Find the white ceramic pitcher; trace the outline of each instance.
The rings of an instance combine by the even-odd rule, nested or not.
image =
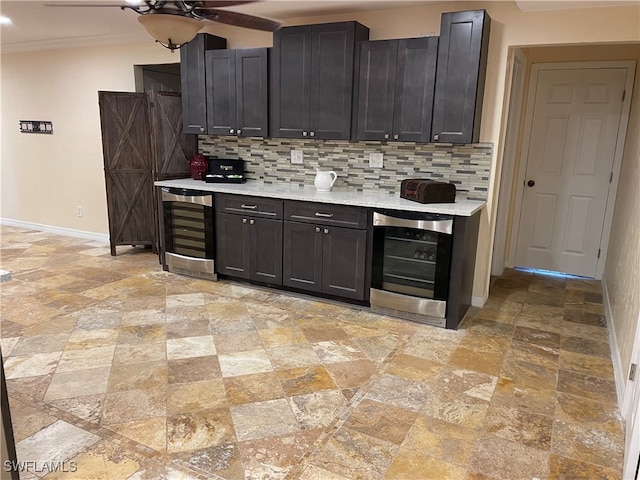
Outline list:
[[[314,181],[314,185],[317,191],[322,192],[329,192],[333,186],[338,175],[333,171],[323,171],[317,170],[317,172]]]

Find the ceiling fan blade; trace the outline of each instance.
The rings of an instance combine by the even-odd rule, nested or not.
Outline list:
[[[84,4],[80,3],[74,3],[68,4],[56,3],[50,4],[46,3],[42,6],[49,7],[114,7],[121,8],[121,4],[106,4],[88,3]]]
[[[279,30],[282,26],[280,22],[270,19],[245,14],[237,12],[214,9],[197,9],[197,15],[203,18],[221,23],[250,29],[268,31],[273,32]]]
[[[213,9],[221,7],[226,7],[245,4],[254,3],[258,0],[218,0],[220,1],[212,0],[208,1],[204,0],[199,2],[198,9],[202,8],[203,9]]]

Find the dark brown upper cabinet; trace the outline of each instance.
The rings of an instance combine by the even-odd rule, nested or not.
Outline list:
[[[445,13],[442,16],[438,55],[432,131],[432,141],[437,142],[464,144],[478,142],[488,50],[490,23],[490,18],[484,10]]]
[[[245,49],[211,50],[206,52],[206,73],[207,133],[211,134],[264,137],[268,135],[268,48],[263,48]]]
[[[357,131],[356,136],[357,140],[403,141],[430,142],[438,42],[438,37],[426,37],[395,40],[370,41],[361,43],[359,66]]]
[[[181,88],[183,116],[183,133],[202,134],[206,133],[207,118],[206,101],[205,51],[213,49],[227,49],[227,39],[207,34],[198,34],[194,39],[180,48],[180,60]]]
[[[351,135],[351,125],[354,67],[357,62],[357,42],[367,40],[369,35],[368,28],[356,22],[342,22],[282,28],[274,34],[274,45],[271,61],[270,116],[270,133],[271,137],[334,139],[349,139]]]

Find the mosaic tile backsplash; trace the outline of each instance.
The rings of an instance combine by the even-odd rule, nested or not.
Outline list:
[[[201,135],[199,139],[199,149],[202,154],[222,158],[240,158],[245,160],[245,171],[248,180],[260,180],[270,184],[289,182],[301,186],[312,186],[317,169],[335,171],[338,176],[333,188],[346,188],[358,190],[383,190],[393,194],[399,193],[401,180],[407,178],[426,178],[454,183],[457,191],[456,199],[487,200],[493,146],[490,142],[466,145],[401,143],[328,141],[270,138],[257,138]],[[384,157],[384,168],[369,168],[369,155],[373,152],[382,152]],[[304,164],[291,164],[291,149],[302,150],[304,155]]]

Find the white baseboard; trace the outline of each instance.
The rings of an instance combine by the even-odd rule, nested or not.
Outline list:
[[[478,307],[482,308],[484,305],[487,299],[488,298],[484,297],[472,296],[471,301],[471,305],[474,307]]]
[[[0,218],[0,224],[33,230],[47,232],[62,235],[92,240],[100,242],[109,243],[109,236],[110,235],[71,229],[55,226],[15,220],[4,218]]]
[[[609,337],[610,348],[613,366],[615,383],[619,408],[622,409],[626,384],[626,374],[623,370],[618,347],[615,330],[613,326],[613,318],[610,300],[605,279],[602,280],[603,300],[605,311],[605,315]]]

